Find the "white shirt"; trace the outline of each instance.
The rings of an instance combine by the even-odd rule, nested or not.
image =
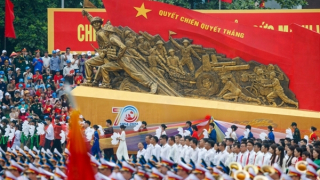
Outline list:
[[[231,162],[235,162],[233,161],[235,154],[233,153],[229,153],[229,156],[228,154],[227,158],[225,162],[227,167]]]
[[[147,148],[145,154],[145,159],[148,160],[150,159],[152,155],[151,156],[152,152],[153,146],[154,145],[151,144],[147,145]]]
[[[46,132],[45,138],[49,140],[54,140],[54,129],[52,124],[50,124],[47,129],[47,134]]]
[[[173,158],[176,163],[178,163],[179,162],[181,158],[180,159],[181,155],[181,151],[182,147],[180,144],[173,144],[175,145],[171,146],[175,148],[174,154],[175,152],[174,157],[175,158]],[[172,151],[171,154],[172,156]]]
[[[204,159],[208,167],[209,166],[210,166],[211,161],[213,164],[214,162],[214,160],[216,156],[215,157],[216,152],[214,148],[213,148],[209,150],[205,153],[205,158]]]
[[[43,62],[43,66],[47,67],[45,68],[49,67],[50,61],[50,57],[49,56],[47,57],[42,57]]]
[[[195,163],[197,163],[198,159],[199,149],[197,146],[195,149],[191,148],[190,153],[190,158],[189,163],[190,161],[191,160]]]
[[[70,60],[71,61],[73,57],[71,53],[69,53],[69,55],[64,54],[63,57],[63,65],[66,66],[67,64],[65,59],[64,61],[65,56],[67,56],[67,60]]]
[[[261,151],[258,151],[255,155],[254,165],[256,166],[260,166],[262,163],[262,159],[264,155]]]
[[[243,153],[241,152],[239,153],[238,162],[239,163],[243,166],[241,167],[244,167],[246,163],[247,153],[247,151]]]
[[[160,157],[163,157],[169,159],[170,155],[170,150],[171,148],[167,143],[161,147],[160,153]]]
[[[248,151],[246,158],[246,160],[245,164],[248,165],[249,164],[254,165],[255,154],[257,154],[253,151],[255,150],[250,150],[252,151]]]
[[[150,158],[152,158],[152,154],[153,155],[159,160],[160,156],[160,152],[161,148],[158,144],[154,145],[156,146],[152,145],[152,149]]]
[[[145,155],[147,151],[147,150],[143,148],[142,150],[138,150],[137,154],[137,158],[140,158],[141,156],[145,156]]]
[[[230,137],[234,139],[234,140],[238,140],[237,136],[235,132],[232,132],[230,135]]]
[[[170,145],[170,149],[169,158],[172,158],[174,162],[178,162],[177,159],[180,158],[176,155],[179,154],[178,151],[178,146],[175,144],[174,143],[171,147]]]
[[[199,150],[198,157],[198,162],[196,163],[201,164],[202,158],[204,160],[205,159],[205,155],[207,152],[208,151],[204,148],[200,148]]]
[[[99,173],[95,174],[95,180],[110,180],[112,179],[98,172]]]
[[[227,151],[227,150],[222,151],[224,152],[220,152],[218,156],[220,158],[216,158],[219,159],[216,165],[220,165],[219,164],[221,161],[225,166],[226,164],[225,163],[227,158],[229,154]]]
[[[272,155],[272,154],[268,152],[264,154],[263,152],[262,163],[261,161],[262,166],[267,165],[271,164],[270,163],[270,159]]]
[[[184,155],[184,159],[186,163],[189,163],[190,159],[190,154],[192,153],[190,153],[192,149],[191,148],[190,146],[186,146],[185,144]]]
[[[74,69],[70,66],[71,67],[65,66],[63,70],[63,76],[70,75],[74,75],[75,74]]]
[[[71,62],[71,67],[74,69],[79,69],[78,63],[79,65],[79,59],[73,59],[72,57]],[[74,63],[74,64],[73,65],[73,63]]]

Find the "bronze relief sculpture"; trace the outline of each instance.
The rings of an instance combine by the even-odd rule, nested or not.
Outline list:
[[[128,27],[113,27],[109,21],[101,28],[102,24],[102,20],[97,17],[93,17],[83,9],[83,14],[87,17],[96,30],[99,47],[99,56],[92,58],[85,63],[87,82],[81,85],[92,86],[137,92],[141,92],[173,96],[220,100],[254,104],[261,105],[279,106],[292,108],[298,108],[298,101],[288,87],[290,81],[277,65],[265,65],[252,61],[247,62],[238,57],[233,59],[227,57],[223,54],[218,53],[214,48],[205,48],[200,45],[194,45],[190,38],[174,39],[172,36],[175,32],[169,31],[169,41],[165,42],[159,35],[152,36],[146,32],[141,32],[137,33],[133,31]],[[95,76],[92,72],[92,68],[98,66],[98,70]],[[99,28],[96,22],[101,23]]]

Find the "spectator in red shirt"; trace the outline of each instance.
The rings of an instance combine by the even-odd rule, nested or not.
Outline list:
[[[61,79],[64,77],[61,75],[59,70],[57,70],[55,75],[54,76],[54,82],[55,84],[59,84]]]
[[[36,73],[37,74],[33,75],[33,79],[35,83],[36,82],[39,80],[43,80],[43,78],[39,71],[39,69],[36,69]]]
[[[50,104],[50,100],[46,100],[46,103],[43,107],[43,113],[45,116],[49,116],[53,108],[54,107]]]
[[[16,89],[19,89],[19,85],[22,84],[23,85],[23,89],[25,89],[25,86],[24,81],[21,77],[19,80],[19,83],[16,84]]]
[[[53,145],[51,151],[53,152],[55,148],[61,153],[62,153],[62,148],[61,143],[60,139],[61,141],[61,136],[60,136],[62,129],[62,127],[60,123],[60,117],[58,116],[55,117],[54,133],[54,138]]]
[[[64,121],[65,122],[68,115],[67,112],[68,108],[67,107],[63,107],[62,110],[61,117],[61,121]]]
[[[47,98],[52,98],[52,93],[55,91],[52,91],[51,86],[50,84],[47,84],[47,88],[46,95]]]
[[[315,132],[317,129],[316,127],[312,126],[310,129],[310,130],[312,133],[310,135],[310,141],[313,142],[318,140],[318,138]]]
[[[21,108],[20,111],[19,118],[21,121],[22,122],[26,121],[28,119],[29,113],[25,111],[27,110],[25,108]]]
[[[192,132],[192,137],[197,138],[195,139],[199,140],[198,131],[197,133],[198,129],[196,125],[192,125],[192,129],[193,133]]]
[[[47,134],[42,134],[44,135],[39,135],[40,138],[38,139],[40,139],[39,144],[40,147],[43,148],[45,144],[45,135]],[[41,122],[45,125],[44,128],[45,133],[48,127],[48,124],[44,121],[45,122]]]
[[[45,88],[41,87],[36,91],[36,95],[39,97],[41,97],[41,94],[44,93],[44,89]]]
[[[80,72],[78,71],[80,70],[76,70],[76,77],[75,75],[74,80],[75,84],[79,86],[83,81],[83,78]]]

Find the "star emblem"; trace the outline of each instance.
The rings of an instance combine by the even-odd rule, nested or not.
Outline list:
[[[136,17],[143,16],[147,19],[147,13],[151,11],[151,9],[145,9],[144,3],[142,3],[141,7],[133,7],[138,11]]]

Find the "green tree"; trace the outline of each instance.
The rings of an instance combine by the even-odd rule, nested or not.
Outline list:
[[[15,19],[14,23],[15,31],[17,39],[7,39],[6,44],[6,48],[8,52],[15,51],[19,51],[24,48],[33,52],[38,49],[40,49],[42,53],[47,50],[47,8],[61,8],[61,0],[11,0],[14,5],[14,9]],[[0,48],[3,49],[4,41],[4,29],[5,1],[0,1],[0,9],[3,9],[0,12]],[[65,8],[81,8],[83,7],[79,4],[83,2],[82,0],[65,1]],[[98,8],[102,8],[102,4],[101,0],[91,0]]]

